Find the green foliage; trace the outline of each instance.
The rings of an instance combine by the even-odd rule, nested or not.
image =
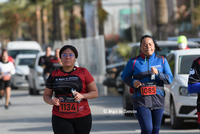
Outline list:
[[[11,38],[11,40],[14,40],[18,29],[21,28],[23,37],[25,38],[27,37],[32,40],[36,40],[36,5],[40,5],[41,9],[41,20],[42,18],[42,11],[43,9],[47,9],[48,17],[49,39],[49,40],[53,39],[53,17],[53,5],[54,0],[9,0],[9,2],[3,3],[0,4],[0,37],[3,38]],[[69,34],[69,21],[70,15],[69,13],[71,9],[74,5],[80,5],[81,9],[86,2],[90,3],[95,0],[56,0],[56,4],[60,5],[60,4],[64,6],[64,14],[66,23],[65,27],[66,35],[67,37]],[[78,37],[80,37],[80,29],[81,27],[80,22],[80,18],[75,18],[75,28],[77,36]],[[99,16],[100,20],[104,21],[107,16],[106,15],[106,11],[101,8],[100,10],[99,8]]]
[[[102,24],[106,19],[107,21],[108,14],[101,6],[98,10],[98,14],[99,22]]]
[[[131,47],[129,46],[125,43],[120,43],[116,44],[120,47],[117,48],[117,50],[120,54],[120,55],[124,57],[126,61],[130,58],[129,57],[131,51]]]
[[[1,4],[0,7],[0,26],[1,30],[0,32],[0,36],[4,38],[8,38],[13,37],[13,36],[17,30],[18,26],[22,28],[23,35],[29,35],[35,36],[35,18],[36,4],[40,4],[42,8],[50,8],[51,11],[51,6],[52,0],[45,0],[41,1],[37,0],[10,0],[9,2]],[[53,12],[49,12],[47,13],[51,13]]]

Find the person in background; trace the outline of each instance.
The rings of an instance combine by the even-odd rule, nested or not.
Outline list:
[[[182,35],[180,36],[179,36],[177,40],[178,48],[179,50],[188,49],[190,48],[187,46],[187,40],[186,36]]]
[[[161,51],[161,50],[157,43],[153,39],[152,37],[148,35],[141,36],[140,45],[141,54],[136,57],[131,58],[126,65],[121,76],[122,79],[127,85],[133,89],[133,97],[132,95],[134,113],[138,120],[140,125],[141,130],[141,134],[158,134],[160,127],[162,119],[165,103],[165,99],[164,84],[170,84],[173,80],[173,76],[170,69],[169,65],[166,59],[162,56],[155,54],[155,51]]]
[[[43,67],[44,71],[43,72],[43,76],[46,83],[46,80],[50,74],[52,70],[52,65],[51,60],[54,59],[54,56],[51,55],[51,48],[52,47],[48,46],[46,48],[46,54],[44,56],[40,57],[39,61],[39,65]]]
[[[9,58],[7,51],[3,51],[2,53],[0,65],[0,75],[1,81],[0,79],[1,87],[0,96],[3,97],[6,91],[6,98],[5,105],[5,109],[9,109],[8,108],[10,102],[11,88],[11,75],[14,75],[15,73],[15,68],[13,63],[9,61],[8,60],[8,56]]]
[[[61,48],[59,55],[63,66],[59,69],[53,71],[48,78],[46,84],[45,90],[43,96],[44,101],[48,104],[53,105],[52,116],[52,125],[54,134],[62,134],[66,133],[73,134],[89,134],[91,129],[92,124],[91,111],[88,103],[88,99],[93,99],[98,97],[98,92],[96,84],[92,76],[86,68],[79,67],[73,66],[78,56],[78,51],[74,46],[70,45],[66,45]],[[55,97],[52,96],[55,92]]]
[[[200,57],[199,57],[194,60],[192,65],[190,71],[188,79],[188,92],[191,93],[196,93],[198,94],[197,101],[197,112],[198,118],[199,130],[200,128]]]
[[[14,66],[14,59],[10,56],[8,55],[8,61],[12,62]],[[0,89],[1,90],[0,93],[0,98],[1,100],[4,95],[2,94],[4,94],[4,90],[2,90]],[[8,54],[8,52],[7,49],[3,48],[2,47],[2,51],[0,52]],[[0,54],[0,62],[2,62],[2,59]],[[0,85],[3,85],[1,83],[1,79],[0,81]],[[11,80],[10,79],[10,81],[11,81]],[[2,95],[3,95],[3,96],[2,97]],[[9,101],[9,103],[10,103],[10,102]]]
[[[56,49],[55,50],[55,55],[53,59],[52,58],[50,62],[52,63],[52,71],[60,68],[61,66],[62,68],[62,63],[60,59],[59,54],[60,49],[58,48]]]
[[[10,56],[8,54],[8,61],[12,62],[14,65],[14,59]],[[2,50],[2,54],[5,50],[7,54],[8,53],[6,49],[4,47]],[[1,56],[0,54],[0,58],[1,60]]]

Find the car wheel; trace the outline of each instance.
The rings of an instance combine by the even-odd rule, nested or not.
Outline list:
[[[165,122],[166,117],[167,118],[164,114],[162,117],[161,125],[163,125]]]
[[[33,89],[33,95],[39,95],[39,91],[35,89]]]
[[[123,95],[123,106],[124,112],[123,112],[125,116],[133,116],[133,107],[127,102],[126,95],[124,94],[126,94],[124,90]]]
[[[35,88],[30,89],[31,96],[32,95],[39,95],[39,91],[37,90],[36,90],[35,86],[36,88],[35,83],[35,81],[33,81],[33,85],[35,85],[33,87]]]
[[[29,95],[33,95],[33,89],[29,87]]]
[[[179,118],[176,117],[175,108],[173,101],[170,106],[170,112],[171,110],[170,114],[170,118],[171,122],[170,120],[171,126],[172,129],[176,129],[181,128],[183,124],[183,120]]]

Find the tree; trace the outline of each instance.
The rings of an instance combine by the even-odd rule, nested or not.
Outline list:
[[[167,30],[168,18],[168,13],[166,0],[155,0],[156,17],[157,33],[157,38],[160,40],[166,40],[168,36]]]
[[[104,35],[104,21],[107,20],[108,13],[102,8],[101,0],[98,0],[97,4],[98,10],[98,15],[99,29],[99,35]]]

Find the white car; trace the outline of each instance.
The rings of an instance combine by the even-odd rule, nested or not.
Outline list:
[[[7,43],[7,47],[6,48],[8,52],[8,55],[12,57],[14,59],[16,59],[16,56],[19,54],[37,54],[38,52],[42,52],[42,48],[40,44],[38,42],[34,41],[11,41]]]
[[[193,60],[200,56],[200,49],[190,49],[188,50],[177,50],[170,53],[166,58],[168,62],[172,72],[174,78],[172,83],[170,85],[166,85],[164,86],[165,94],[165,107],[164,111],[163,120],[163,122],[166,117],[170,117],[171,121],[171,128],[175,129],[180,128],[182,127],[184,119],[185,120],[192,119],[197,120],[197,112],[196,108],[197,94],[189,94],[187,89],[188,85],[188,78],[190,69],[192,65]]]
[[[29,85],[29,94],[32,95],[39,95],[39,92],[44,90],[45,88],[45,83],[46,85],[43,75],[43,67],[39,65],[39,61],[40,57],[45,55],[47,53],[45,52],[41,52],[37,54],[35,60],[33,67],[30,68],[30,73],[28,77]],[[52,50],[51,55],[53,55],[54,57],[55,53],[54,50],[53,52]],[[77,66],[79,66],[77,61],[76,63],[75,61],[75,66],[79,67]]]
[[[16,72],[12,77],[12,87],[15,88],[27,88],[29,87],[28,76],[30,71],[29,66],[32,66],[34,62],[34,60],[36,56],[35,54],[18,54],[15,61],[15,66]]]
[[[44,90],[45,88],[45,82],[43,76],[43,67],[39,65],[39,61],[40,57],[44,56],[47,53],[45,52],[39,52],[41,53],[37,53],[33,67],[30,68],[30,73],[28,77],[29,85],[29,94],[32,95],[38,95],[40,91]],[[51,55],[55,55],[55,54],[52,50]]]

